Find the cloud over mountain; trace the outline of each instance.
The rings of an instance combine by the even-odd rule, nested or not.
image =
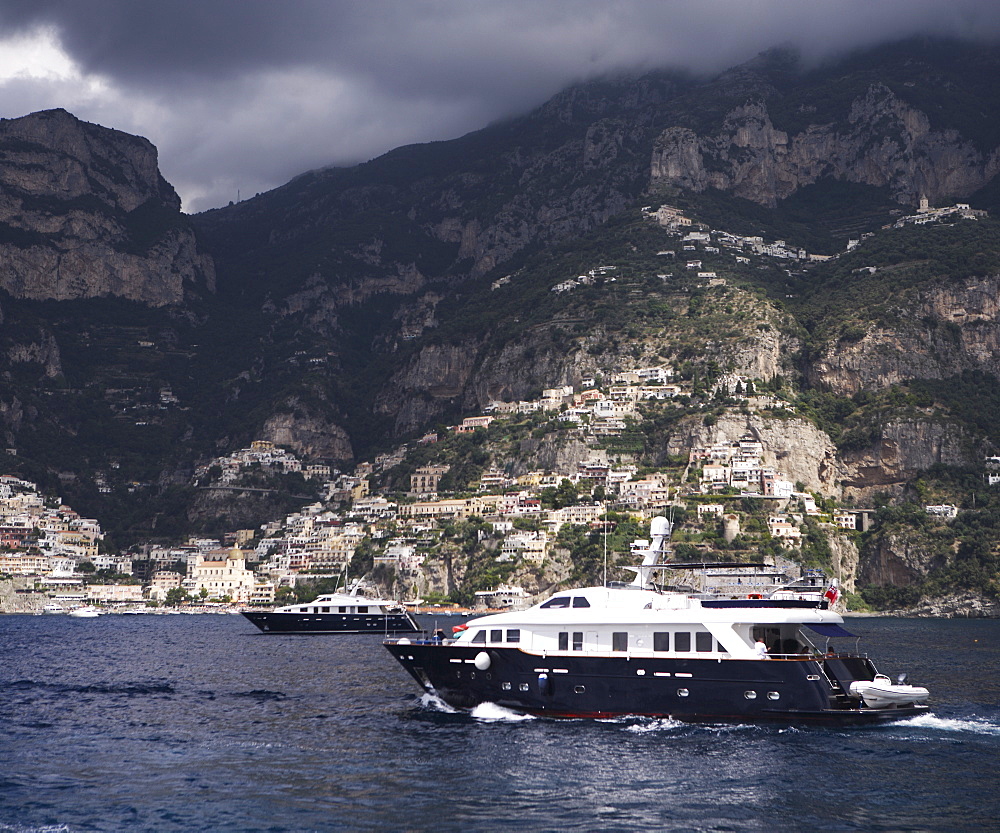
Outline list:
[[[0,0],[0,89],[6,118],[59,105],[90,121],[147,136],[160,148],[162,171],[184,197],[186,211],[200,210],[279,185],[304,169],[362,161],[401,144],[449,138],[533,106],[576,79],[626,69],[680,66],[702,74],[718,71],[779,43],[798,47],[808,60],[821,60],[844,50],[921,33],[989,39],[1000,37],[1000,6],[981,0],[881,0],[837,0],[817,5],[785,0],[648,3],[637,0],[496,0],[486,3],[434,0],[350,2],[346,0],[308,0],[281,4],[266,0]]]

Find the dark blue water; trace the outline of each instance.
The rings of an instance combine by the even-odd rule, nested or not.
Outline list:
[[[476,717],[435,709],[373,636],[264,636],[239,616],[104,616],[98,619],[0,616],[0,831],[487,831],[503,826],[542,831],[609,830],[744,831],[949,831],[1000,830],[1000,621],[849,620],[883,672],[903,672],[931,689],[936,714],[889,727],[843,730],[742,726],[717,728],[635,719],[599,722],[525,719],[486,708]]]

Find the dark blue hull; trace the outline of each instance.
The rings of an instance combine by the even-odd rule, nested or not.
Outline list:
[[[550,716],[603,718],[626,715],[666,717],[689,722],[770,721],[847,725],[893,721],[927,712],[926,705],[875,709],[865,707],[858,698],[848,696],[842,679],[847,674],[869,680],[875,669],[866,658],[841,658],[834,674],[823,659],[765,660],[732,660],[611,656],[543,656],[528,654],[516,649],[417,642],[409,643],[386,642],[387,649],[421,685],[454,707],[467,709],[488,701],[521,712]]]
[[[299,613],[260,611],[242,611],[243,615],[263,632],[273,634],[388,633],[411,633],[417,632],[421,629],[409,613],[358,613],[354,614],[342,613]]]

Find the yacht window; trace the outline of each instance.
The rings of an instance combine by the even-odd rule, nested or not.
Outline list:
[[[345,606],[340,606],[339,608],[339,612],[342,613],[346,613],[347,611],[347,607]]]
[[[509,682],[505,682],[501,683],[501,689],[505,691],[507,691],[511,690],[511,683]]]
[[[358,613],[367,613],[368,611],[368,606],[360,606],[356,609]]]
[[[626,651],[628,646],[628,632],[612,632],[612,651]]]
[[[519,643],[520,639],[520,629],[507,629],[507,637],[506,641],[510,643]]]
[[[490,631],[490,642],[501,642],[503,638],[503,631],[500,629],[494,629]]]
[[[677,632],[674,639],[675,647],[675,651],[680,652],[691,652],[691,636],[690,632]]]
[[[713,639],[712,634],[705,632],[697,632],[695,635],[696,651],[701,652],[711,652],[713,649]]]
[[[574,597],[573,599],[572,606],[575,608],[589,608],[590,606],[589,601],[584,597]]]
[[[544,609],[553,608],[566,608],[570,606],[571,598],[566,596],[561,597],[554,597],[543,603],[540,607]]]
[[[670,651],[670,636],[669,632],[654,632],[653,636],[654,640],[654,651],[665,652]]]
[[[574,651],[579,651],[583,650],[583,632],[573,632],[572,637],[572,646]]]
[[[485,644],[486,640],[486,630],[479,630],[474,636],[471,641],[474,644]]]
[[[324,613],[328,613],[330,608],[325,606],[321,608],[321,612]]]
[[[568,650],[569,642],[569,634],[566,632],[560,632],[558,635],[558,650],[563,651]]]

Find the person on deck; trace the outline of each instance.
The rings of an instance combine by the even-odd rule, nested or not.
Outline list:
[[[758,659],[768,659],[768,650],[764,641],[760,638],[758,638],[755,643],[755,651]]]

